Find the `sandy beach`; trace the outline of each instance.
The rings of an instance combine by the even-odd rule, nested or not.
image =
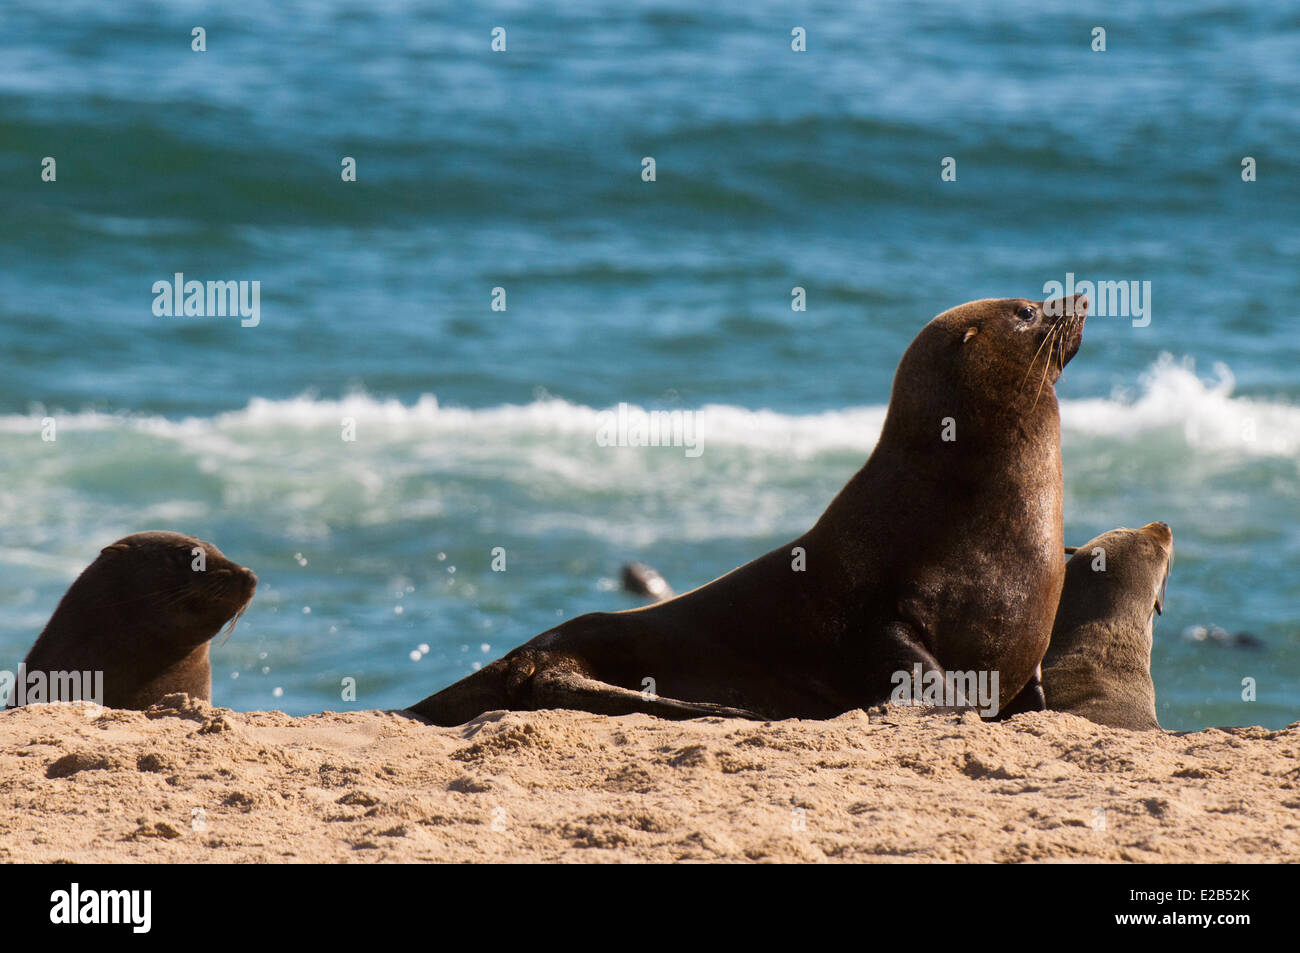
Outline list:
[[[1281,731],[1246,728],[1180,733],[1122,731],[1054,712],[1026,714],[998,726],[963,716],[892,707],[848,713],[829,722],[663,721],[640,715],[614,718],[567,711],[489,713],[460,728],[434,728],[397,712],[366,711],[293,717],[279,712],[235,712],[173,695],[148,712],[102,710],[96,718],[69,706],[35,706],[0,713],[0,859],[10,862],[907,862],[1282,862],[1300,856],[1300,723]]]

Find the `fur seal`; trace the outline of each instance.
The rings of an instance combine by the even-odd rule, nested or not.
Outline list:
[[[23,663],[27,677],[38,671],[53,685],[53,672],[102,672],[102,704],[112,708],[145,709],[170,693],[183,692],[210,702],[211,676],[207,644],[228,621],[232,628],[252,598],[257,580],[253,572],[230,561],[212,544],[175,532],[134,533],[107,546],[70,586]]]
[[[1065,583],[1050,642],[1042,664],[1043,684],[1048,708],[1075,714],[1100,724],[1135,730],[1159,729],[1150,664],[1155,615],[1161,613],[1173,552],[1172,530],[1163,522],[1153,522],[1139,529],[1117,528],[1082,545],[1067,564]]]
[[[1250,632],[1230,632],[1215,624],[1209,626],[1199,625],[1187,626],[1182,633],[1182,638],[1189,642],[1206,642],[1232,648],[1261,649],[1265,648],[1265,642]]]
[[[677,594],[662,575],[657,570],[642,562],[632,562],[624,565],[621,572],[621,581],[624,590],[629,593],[644,596],[655,602],[659,602],[674,598]]]
[[[871,456],[806,534],[707,584],[661,603],[619,612],[585,614],[548,630],[473,674],[412,706],[410,711],[440,725],[458,725],[490,709],[569,708],[611,714],[642,712],[673,718],[720,715],[772,718],[828,718],[890,699],[898,673],[986,673],[998,679],[996,707],[1023,689],[1046,651],[1064,574],[1059,412],[1054,385],[1081,342],[1088,300],[1078,296],[1063,300],[983,299],[945,311],[922,328],[900,360],[882,433]]]

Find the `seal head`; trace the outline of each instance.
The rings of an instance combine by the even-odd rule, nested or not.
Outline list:
[[[1105,533],[1079,547],[1066,566],[1066,579],[1050,643],[1042,665],[1043,685],[1048,708],[1075,714],[1100,724],[1136,730],[1159,729],[1150,664],[1155,616],[1162,612],[1174,550],[1172,532],[1166,523],[1155,522],[1138,529],[1121,528]]]
[[[127,536],[107,546],[70,586],[24,662],[26,672],[103,672],[103,705],[118,708],[145,709],[169,693],[180,692],[211,701],[211,677],[207,644],[227,622],[233,627],[253,596],[257,580],[253,572],[230,561],[215,545],[177,532],[150,531]]]

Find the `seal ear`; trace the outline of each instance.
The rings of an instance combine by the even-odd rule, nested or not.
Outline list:
[[[966,343],[968,341],[978,333],[979,329],[980,328],[972,326],[967,329],[964,334],[962,339],[962,343]]]
[[[101,555],[110,556],[116,553],[128,551],[130,548],[126,543],[116,542],[101,549]]]

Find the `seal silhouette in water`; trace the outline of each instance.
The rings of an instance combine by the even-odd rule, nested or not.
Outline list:
[[[207,644],[227,622],[233,626],[250,601],[257,583],[255,573],[228,560],[214,545],[179,533],[154,531],[133,534],[108,545],[70,586],[24,662],[25,674],[44,673],[47,684],[55,684],[55,672],[103,672],[103,704],[112,708],[144,709],[175,691],[211,701],[211,675]]]
[[[630,562],[623,566],[621,572],[621,581],[623,589],[630,593],[644,596],[656,603],[675,597],[676,593],[661,574],[657,570],[642,562]]]
[[[987,299],[964,304],[935,317],[920,331],[900,360],[881,437],[867,462],[805,535],[697,589],[644,608],[580,616],[542,633],[484,668],[411,707],[411,711],[441,725],[458,725],[489,709],[570,708],[610,714],[644,712],[674,719],[706,715],[825,718],[889,699],[898,672],[996,674],[999,700],[1011,700],[1028,683],[1047,647],[1064,573],[1059,415],[1054,385],[1081,342],[1088,301],[1077,296],[1063,300]]]
[[[1105,533],[1080,547],[1067,564],[1065,582],[1049,646],[1042,663],[1043,685],[1048,709],[1075,714],[1100,724],[1136,730],[1159,729],[1150,664],[1155,616],[1162,613],[1168,577],[1173,558],[1172,532],[1165,523],[1155,522],[1139,529],[1121,528]]]

